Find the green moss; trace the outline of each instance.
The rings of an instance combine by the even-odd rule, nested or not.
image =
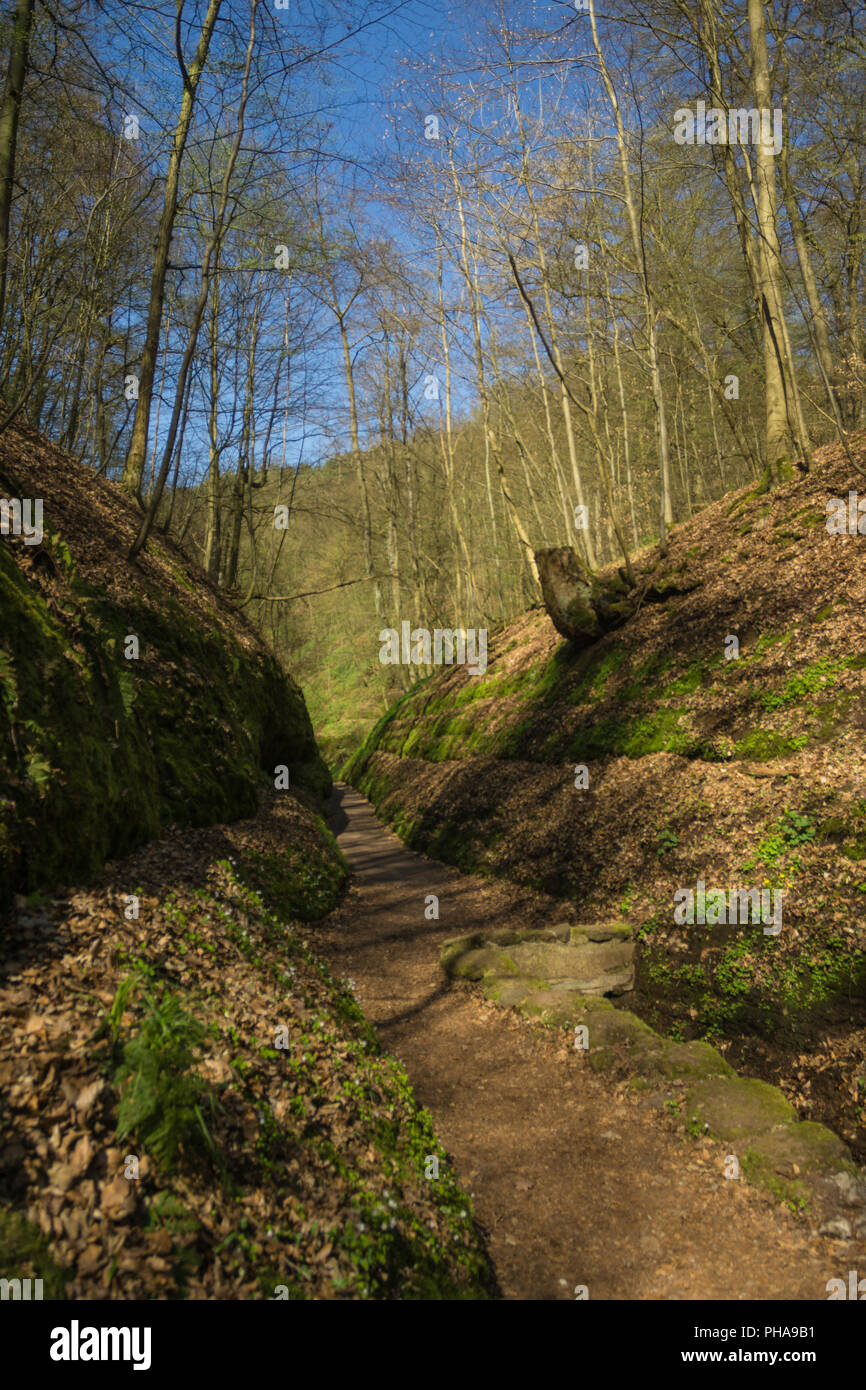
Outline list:
[[[568,696],[569,703],[599,702],[603,697],[609,680],[625,664],[627,652],[619,646],[611,646],[605,650],[595,653],[577,686]]]
[[[330,791],[330,777],[318,754],[301,693],[265,653],[244,651],[213,619],[196,621],[167,593],[154,605],[144,597],[116,602],[93,585],[74,578],[51,601],[22,575],[6,548],[0,549],[0,602],[4,615],[0,655],[5,720],[0,727],[0,900],[35,887],[87,881],[108,858],[122,856],[169,825],[206,825],[253,813],[263,779],[280,763],[289,766],[293,785],[320,797]],[[125,659],[126,634],[139,637],[139,659]]]
[[[686,1101],[686,1115],[689,1120],[694,1119],[713,1137],[724,1141],[733,1142],[768,1132],[778,1125],[794,1123],[796,1118],[793,1108],[780,1090],[760,1080],[735,1076],[717,1076],[701,1080],[688,1089]]]
[[[654,689],[659,677],[669,669],[673,660],[668,656],[653,655],[633,672],[632,681],[621,690],[621,698],[628,701],[652,698],[659,692]]]
[[[784,734],[756,728],[734,745],[733,756],[738,759],[765,762],[788,756],[806,745],[809,741],[809,734],[796,735]]]
[[[703,661],[695,661],[690,664],[683,676],[674,681],[663,689],[660,693],[662,698],[668,699],[676,695],[691,693],[702,685],[705,679],[705,669]]]
[[[771,1039],[801,1039],[822,1026],[838,1002],[866,995],[866,953],[851,951],[842,939],[829,934],[807,954],[793,959],[775,949],[774,940],[745,927],[742,935],[704,962],[674,968],[666,951],[644,938],[638,965],[638,989],[650,999],[659,999],[664,1013],[676,1021],[686,1020],[691,1028],[707,1040],[747,1033]]]
[[[779,1201],[795,1212],[802,1212],[808,1209],[810,1194],[809,1188],[802,1178],[797,1178],[779,1173],[771,1162],[750,1151],[743,1158],[741,1165],[741,1172],[748,1182],[766,1189]]]
[[[534,721],[531,717],[523,720],[518,723],[503,730],[497,735],[494,746],[496,756],[506,759],[519,759],[524,751],[527,743],[531,737],[534,727]]]
[[[636,758],[659,752],[683,752],[687,746],[688,740],[680,728],[681,717],[685,712],[683,708],[661,708],[633,722],[623,745],[623,751],[627,757]]]
[[[788,630],[780,633],[766,633],[760,635],[753,651],[742,656],[739,661],[748,660],[754,660],[761,657],[767,651],[776,646],[785,646],[789,644],[794,635],[792,631]]]
[[[387,744],[386,736],[390,727],[397,721],[407,703],[417,697],[414,689],[400,696],[379,719],[372,728],[361,746],[347,761],[341,771],[341,778],[353,785],[366,769],[369,759],[373,752]]]
[[[568,746],[568,758],[580,761],[589,761],[607,756],[623,756],[637,758],[662,751],[684,753],[689,746],[689,738],[679,725],[685,710],[662,707],[644,715],[629,719],[607,716],[578,731]]]
[[[760,702],[767,711],[785,708],[811,698],[819,691],[831,686],[848,663],[846,659],[834,659],[822,657],[788,680],[782,690],[769,692],[761,696]]]

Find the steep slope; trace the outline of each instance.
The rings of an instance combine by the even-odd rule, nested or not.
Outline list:
[[[174,547],[158,538],[135,568],[124,559],[138,516],[124,497],[26,429],[0,438],[0,478],[7,498],[42,502],[45,535],[0,535],[2,721],[0,742],[0,1278],[41,1280],[49,1298],[485,1298],[492,1284],[489,1264],[467,1200],[400,1065],[383,1052],[346,982],[334,979],[315,953],[315,924],[335,908],[345,888],[347,867],[320,813],[331,782],[316,746],[302,695],[254,633]],[[433,1158],[440,1164],[436,1183],[426,1175]]]
[[[261,783],[280,763],[288,767],[290,782],[321,797],[329,791],[330,778],[318,752],[301,693],[242,618],[223,602],[171,543],[157,536],[134,567],[124,559],[138,524],[136,508],[116,489],[24,427],[0,436],[0,496],[41,503],[44,535],[37,544],[11,532],[0,537],[0,689],[4,715],[0,737],[0,903],[13,891],[86,880],[107,858],[125,853],[170,825],[203,825],[250,815]]]
[[[0,940],[0,1269],[4,1277],[42,1277],[47,1296],[72,1298],[313,1299],[485,1297],[490,1274],[468,1202],[399,1063],[383,1052],[346,982],[334,979],[315,953],[315,925],[339,899],[346,873],[333,842],[292,794],[270,792],[255,819],[174,833],[115,864],[84,891],[19,900]],[[438,1182],[425,1180],[430,1156],[439,1159]],[[130,892],[137,897],[137,916],[128,911]]]
[[[383,717],[345,773],[411,845],[471,870],[497,874],[570,900],[580,923],[624,918],[637,939],[635,988],[627,1004],[674,1037],[719,1040],[731,1061],[783,1085],[802,1115],[831,1122],[861,1157],[866,1153],[866,913],[866,753],[866,581],[862,535],[827,533],[827,503],[864,483],[836,447],[820,452],[814,473],[763,496],[747,490],[725,497],[674,530],[666,559],[653,550],[638,557],[642,581],[655,587],[634,618],[579,653],[559,637],[544,611],[532,611],[492,638],[488,668],[483,678],[455,666],[418,685]],[[724,890],[737,887],[782,892],[782,931],[770,936],[758,925],[674,921],[676,891]],[[866,463],[862,438],[856,457]]]

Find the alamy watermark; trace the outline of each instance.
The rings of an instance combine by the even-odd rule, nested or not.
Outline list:
[[[857,1270],[848,1270],[848,1276],[847,1287],[844,1279],[839,1277],[828,1280],[825,1286],[827,1290],[829,1301],[849,1299],[855,1301],[866,1301],[866,1278],[858,1278]]]
[[[23,536],[24,543],[30,545],[41,544],[44,536],[42,523],[43,513],[43,499],[5,499],[0,499],[0,534]]]
[[[674,922],[678,925],[731,925],[764,924],[763,935],[778,936],[782,926],[782,891],[778,889],[739,888],[735,889],[707,889],[703,880],[697,880],[696,889],[677,889],[674,893]]]
[[[829,535],[858,534],[866,536],[866,497],[859,497],[856,491],[849,491],[847,500],[837,497],[829,498],[824,506],[827,512],[826,529]]]
[[[73,1318],[69,1327],[57,1326],[51,1332],[50,1358],[54,1361],[119,1361],[132,1362],[133,1371],[148,1370],[151,1365],[152,1328],[148,1327],[112,1327],[80,1326],[79,1321]]]
[[[26,1301],[43,1299],[43,1279],[0,1278],[0,1301],[10,1300],[21,1300]]]
[[[674,140],[681,145],[771,145],[775,154],[781,153],[783,138],[782,126],[783,116],[781,108],[741,108],[725,110],[713,107],[707,110],[705,101],[699,100],[694,111],[689,108],[678,108],[674,113]]]
[[[432,633],[426,628],[412,629],[409,621],[403,621],[399,632],[394,628],[383,629],[378,636],[381,644],[379,659],[382,664],[466,665],[470,675],[483,675],[487,668],[487,629],[434,629]]]

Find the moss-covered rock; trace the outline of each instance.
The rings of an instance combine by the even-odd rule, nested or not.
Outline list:
[[[554,1028],[570,1028],[582,1021],[584,1010],[584,998],[576,991],[536,988],[519,1004],[519,1010],[525,1017]]]
[[[635,612],[635,605],[629,597],[630,588],[617,574],[603,578],[588,571],[570,547],[557,547],[538,551],[535,555],[545,605],[555,627],[578,648],[588,646],[605,632],[622,624]]]
[[[692,1081],[698,1078],[706,1078],[718,1076],[734,1076],[735,1072],[718,1051],[708,1043],[698,1040],[694,1040],[686,1043],[670,1043],[663,1048],[659,1057],[659,1073],[669,1078]]]
[[[829,1174],[848,1169],[855,1171],[848,1148],[838,1136],[821,1124],[809,1121],[802,1121],[792,1125],[786,1125],[762,1134],[753,1139],[746,1150],[743,1161],[744,1165],[760,1166],[785,1175],[795,1166],[804,1174],[825,1173]]]
[[[796,1113],[779,1089],[759,1080],[734,1076],[719,1076],[702,1080],[688,1090],[686,1099],[689,1120],[694,1120],[714,1137],[728,1142],[732,1142],[766,1133],[779,1125],[791,1124],[796,1121]]]
[[[459,978],[475,981],[480,980],[487,974],[502,975],[517,975],[521,973],[518,967],[505,951],[490,946],[467,951],[454,958],[450,967],[450,973]]]
[[[484,979],[484,993],[488,998],[504,1007],[510,1008],[521,1004],[534,992],[535,986],[534,982],[528,979],[520,977],[498,977],[493,975]]]
[[[596,943],[618,940],[623,941],[631,940],[634,934],[633,928],[627,923],[607,923],[587,926],[571,926],[570,933],[570,938],[573,942],[584,936],[589,942]]]
[[[661,1046],[661,1041],[651,1028],[634,1014],[628,1010],[612,1008],[602,1012],[593,1012],[587,1020],[589,1051],[605,1047],[633,1047],[646,1045],[655,1048]]]
[[[756,1137],[749,1144],[741,1158],[741,1169],[748,1180],[761,1185],[795,1208],[806,1208],[814,1193],[816,1184],[838,1173],[856,1173],[847,1145],[823,1125],[808,1121],[784,1125]]]
[[[539,930],[480,933],[447,941],[440,952],[440,962],[447,973],[463,979],[480,980],[488,976],[509,977],[516,975],[540,981],[554,990],[574,992],[582,996],[621,993],[633,986],[633,942],[621,938],[613,928],[598,928],[599,940],[590,940],[584,930],[567,923]]]

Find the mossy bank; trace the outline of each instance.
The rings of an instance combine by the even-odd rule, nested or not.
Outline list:
[[[124,854],[170,825],[205,825],[251,814],[263,783],[284,765],[291,784],[321,799],[330,790],[330,777],[317,749],[302,694],[242,618],[225,603],[173,545],[157,534],[135,566],[125,559],[139,520],[136,508],[120,492],[23,427],[0,436],[0,489],[5,497],[41,501],[44,537],[37,545],[11,533],[0,538],[0,903],[15,892],[87,880],[107,859]]]

